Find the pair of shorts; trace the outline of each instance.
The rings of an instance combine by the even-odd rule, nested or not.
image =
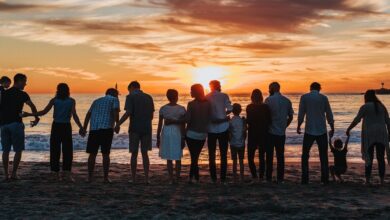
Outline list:
[[[87,144],[87,153],[97,154],[100,147],[101,147],[101,153],[104,154],[109,154],[110,152],[113,139],[114,133],[113,129],[102,129],[98,130],[90,131]]]
[[[242,160],[244,159],[245,149],[245,148],[243,145],[242,147],[230,146],[231,155],[232,159],[237,158],[236,155],[238,155],[238,158]]]
[[[1,140],[2,148],[3,152],[7,152],[6,153],[11,151],[11,147],[13,147],[14,152],[20,152],[24,150],[25,150],[25,127],[23,123],[19,122],[15,122],[1,126]]]
[[[141,152],[145,152],[153,150],[152,149],[152,135],[150,134],[141,134],[134,132],[130,132],[129,135],[130,140],[129,141],[129,152],[132,153],[137,153],[140,146],[141,149]]]

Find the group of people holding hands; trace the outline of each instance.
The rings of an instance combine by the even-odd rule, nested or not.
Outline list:
[[[244,181],[244,158],[247,151],[247,160],[253,180],[273,182],[273,159],[276,152],[277,166],[276,182],[284,183],[286,130],[293,120],[294,112],[291,101],[280,92],[280,83],[274,82],[269,85],[269,96],[265,100],[260,89],[254,89],[251,95],[251,102],[246,108],[246,117],[241,117],[242,107],[239,103],[232,104],[227,94],[223,93],[219,81],[214,80],[209,83],[211,92],[206,95],[201,84],[191,85],[191,96],[193,100],[189,102],[186,108],[178,104],[179,94],[177,90],[169,89],[166,94],[168,103],[159,109],[159,118],[157,133],[157,145],[160,157],[166,160],[170,183],[179,182],[184,146],[188,147],[191,159],[189,183],[199,183],[199,156],[207,140],[210,176],[213,183],[226,184],[228,161],[227,157],[229,146],[233,163],[233,173],[234,181]],[[76,101],[70,97],[70,90],[67,84],[59,83],[55,96],[42,111],[38,111],[27,93],[23,91],[27,81],[26,75],[19,73],[14,76],[13,85],[10,89],[11,81],[8,77],[1,77],[0,98],[1,142],[3,149],[3,163],[5,180],[18,179],[17,171],[25,145],[23,117],[35,117],[30,126],[37,125],[40,117],[46,114],[54,107],[53,120],[50,141],[50,168],[58,179],[65,178],[74,182],[71,172],[73,157],[73,148],[71,118],[76,122],[81,136],[88,136],[86,152],[89,153],[88,164],[88,182],[93,181],[95,161],[100,148],[103,159],[104,182],[109,183],[110,152],[114,133],[119,133],[122,124],[129,119],[129,150],[131,154],[131,182],[136,183],[137,160],[138,152],[141,151],[145,177],[145,183],[149,183],[149,160],[148,153],[152,148],[152,121],[155,110],[152,96],[142,92],[140,84],[136,81],[131,82],[128,87],[129,94],[126,98],[124,115],[120,116],[120,106],[117,89],[109,88],[103,97],[96,99],[92,104],[82,124],[76,110]],[[330,173],[334,180],[343,181],[342,176],[347,170],[347,155],[350,132],[362,119],[362,156],[365,162],[366,183],[370,183],[371,173],[375,149],[378,162],[380,179],[384,184],[385,168],[385,151],[390,161],[389,137],[390,133],[390,121],[387,109],[380,101],[373,90],[368,90],[365,94],[365,102],[346,132],[347,138],[344,143],[340,138],[332,141],[335,128],[332,110],[327,97],[320,93],[321,85],[315,82],[311,84],[309,93],[302,95],[299,106],[297,133],[302,134],[301,127],[305,122],[302,152],[302,184],[309,184],[309,158],[311,148],[315,140],[318,146],[321,166],[321,183],[328,184]],[[12,174],[9,176],[8,165],[11,146],[15,152]],[[219,150],[220,162],[219,182],[217,176],[216,155],[217,145]],[[329,166],[328,159],[329,145],[334,156],[334,165]],[[25,103],[31,108],[31,113],[22,112]],[[255,163],[256,150],[259,156],[259,165]],[[63,160],[61,174],[60,163],[61,151]],[[326,121],[331,129],[328,133]]]

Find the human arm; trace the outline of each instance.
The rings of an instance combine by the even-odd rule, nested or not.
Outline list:
[[[306,113],[305,102],[304,96],[302,96],[300,100],[298,116],[298,122],[297,129],[297,133],[299,134],[303,133],[301,131],[301,125],[303,124]]]
[[[84,131],[86,132],[87,130],[88,125],[90,121],[91,115],[91,111],[87,111],[89,112],[87,113],[84,121],[83,130]]]
[[[335,128],[334,130],[334,119],[333,114],[329,101],[327,97],[325,97],[325,110],[327,121],[330,127],[330,129],[331,129],[329,133],[333,136]]]
[[[35,114],[33,113],[26,113],[28,112],[23,113],[23,117],[38,116],[42,116],[47,114],[52,108],[54,104],[54,99],[51,99],[47,105],[43,110],[38,112],[38,110]]]
[[[365,108],[366,107],[362,106],[359,111],[357,115],[351,123],[346,132],[346,135],[349,136],[350,136],[350,131],[357,125],[358,125],[364,116],[365,112]]]
[[[288,128],[292,122],[294,117],[294,110],[293,110],[291,101],[289,101],[289,111],[287,120],[287,124],[286,128]]]
[[[79,134],[84,137],[86,132],[85,131],[83,128],[83,125],[82,125],[76,110],[76,102],[77,101],[73,100],[72,113],[73,118],[75,122],[79,128]]]
[[[163,116],[160,114],[158,123],[157,134],[157,141],[156,145],[159,149],[160,145],[160,141],[161,137],[160,137],[162,129],[163,124],[163,120],[164,120]]]
[[[344,149],[347,150],[348,150],[348,146],[350,138],[350,136],[347,136],[346,141],[345,139]]]
[[[32,114],[36,115],[37,114],[37,110],[36,107],[33,102],[29,99],[25,102],[28,106],[29,106],[32,112]],[[31,121],[31,127],[32,127],[36,126],[39,122],[39,120],[40,120],[38,116],[35,116],[35,120],[33,121]]]

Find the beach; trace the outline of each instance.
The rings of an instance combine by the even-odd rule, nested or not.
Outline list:
[[[65,181],[59,182],[49,178],[49,164],[45,162],[22,162],[19,173],[21,180],[12,182],[0,182],[1,201],[0,210],[0,219],[79,219],[83,218],[94,219],[188,219],[248,219],[252,218],[261,219],[290,219],[359,218],[382,219],[387,218],[390,214],[390,183],[383,186],[378,186],[376,164],[373,171],[373,186],[363,186],[364,164],[360,163],[349,163],[349,169],[344,177],[346,182],[342,184],[334,183],[324,186],[320,184],[320,170],[318,162],[312,162],[310,169],[311,185],[300,185],[300,164],[295,162],[286,162],[286,180],[285,184],[251,183],[248,170],[246,170],[246,182],[241,185],[232,183],[231,170],[229,165],[229,183],[225,185],[215,185],[210,183],[207,165],[201,165],[201,184],[187,184],[189,165],[184,163],[181,183],[169,185],[165,164],[151,164],[151,184],[145,185],[142,181],[143,175],[142,166],[137,167],[139,168],[138,184],[128,184],[130,168],[128,164],[112,164],[110,173],[112,184],[103,184],[101,163],[97,165],[95,183],[86,183],[87,167],[85,163],[74,163],[73,171],[76,182],[70,183]]]

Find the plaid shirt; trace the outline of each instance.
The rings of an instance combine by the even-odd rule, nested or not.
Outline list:
[[[106,97],[102,97],[94,101],[89,110],[89,113],[91,113],[91,117],[90,130],[93,131],[103,129],[109,129],[114,127],[114,120],[113,113],[115,110],[119,112],[120,106],[118,98],[113,97],[109,95],[104,96]]]

